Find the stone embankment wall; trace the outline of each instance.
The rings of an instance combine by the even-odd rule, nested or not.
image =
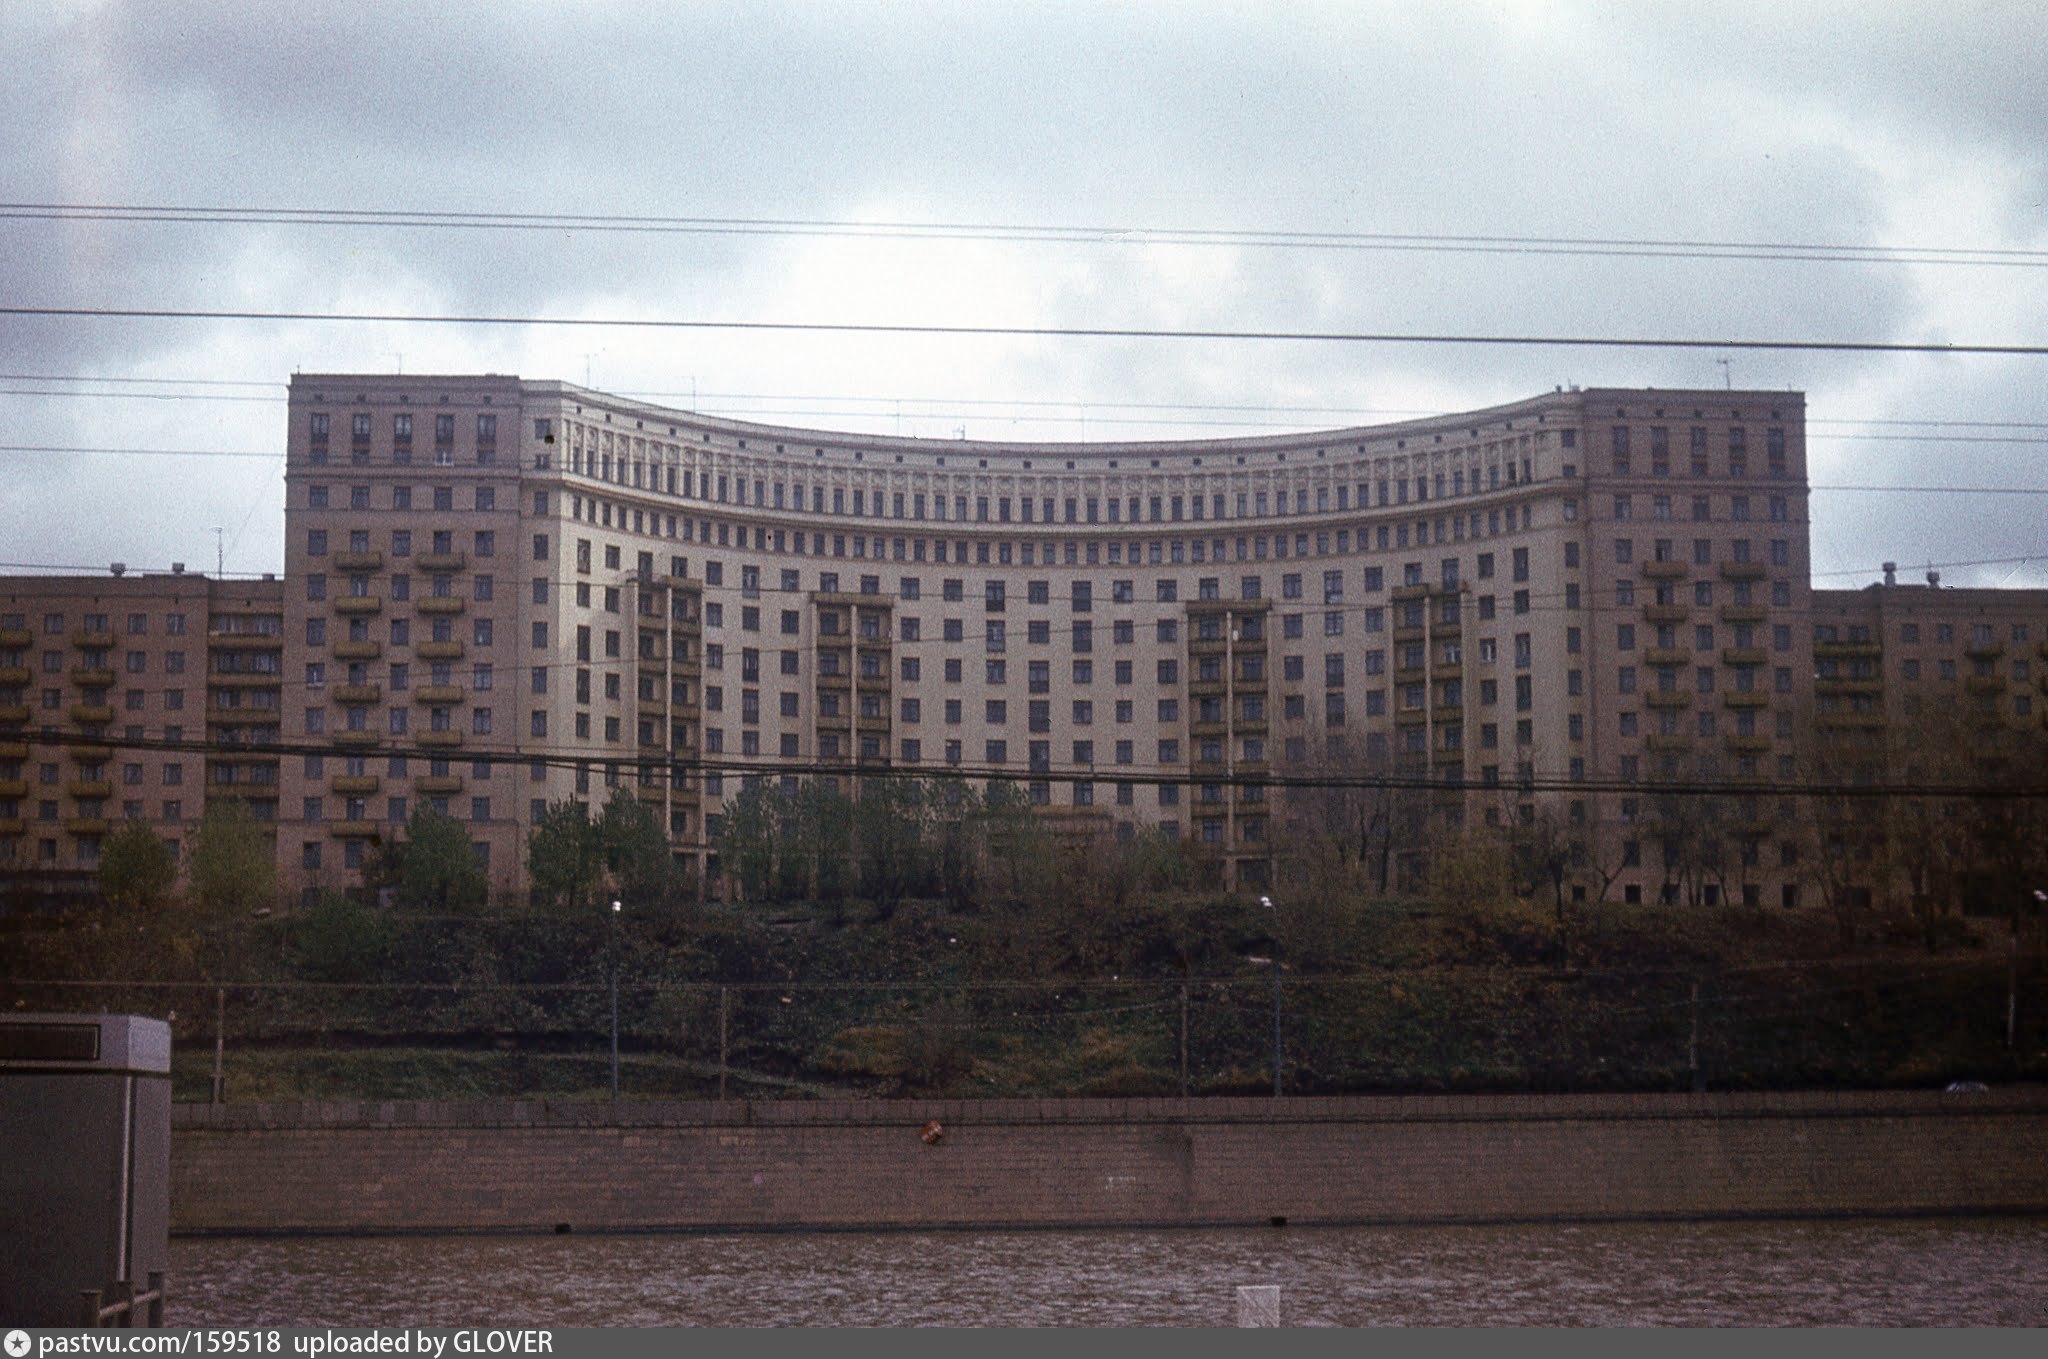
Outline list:
[[[181,1233],[374,1233],[1131,1225],[1390,1223],[2048,1211],[2048,1089],[1973,1093],[1832,1093],[1401,1097],[1169,1100],[872,1101],[578,1104],[506,1102],[179,1106],[174,1113],[172,1228]],[[936,1143],[920,1135],[931,1120],[944,1129]]]

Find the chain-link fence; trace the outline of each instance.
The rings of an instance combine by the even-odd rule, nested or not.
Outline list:
[[[1981,958],[1951,961],[1782,965],[1703,975],[1674,970],[1628,973],[1473,967],[1376,971],[1341,977],[1302,976],[1264,966],[1230,978],[1116,978],[1052,981],[640,982],[627,978],[544,984],[44,981],[0,982],[0,1003],[18,1010],[134,1012],[171,1018],[178,1100],[609,1098],[651,1099],[883,1096],[1154,1096],[1273,1093],[1310,1094],[1382,1091],[1638,1089],[1940,1084],[1950,1080],[2048,1077],[2048,982],[2040,969]]]

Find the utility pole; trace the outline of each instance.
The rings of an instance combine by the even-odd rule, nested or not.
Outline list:
[[[1699,1067],[1698,1051],[1699,1043],[1699,983],[1695,979],[1691,984],[1690,996],[1691,1028],[1688,1050],[1688,1065],[1691,1087],[1695,1092],[1702,1091],[1704,1084]]]
[[[1282,1004],[1277,929],[1277,910],[1269,896],[1261,896],[1259,900],[1262,907],[1273,915],[1273,941],[1269,963],[1271,974],[1273,1023],[1272,1062],[1273,1096],[1278,1099],[1282,1094]]]
[[[619,1097],[618,969],[617,946],[617,931],[622,902],[613,898],[611,905],[608,962],[610,1002],[610,1099],[615,1105]]]

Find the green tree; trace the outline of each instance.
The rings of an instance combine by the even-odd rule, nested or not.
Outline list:
[[[124,911],[153,907],[168,897],[176,882],[177,866],[175,853],[147,824],[134,820],[124,822],[102,843],[97,876],[102,896],[110,907]]]
[[[590,819],[588,805],[582,802],[568,801],[550,805],[528,836],[528,869],[535,904],[573,911],[592,902],[601,884],[604,868],[603,853],[597,825]]]
[[[192,892],[200,904],[218,913],[244,913],[271,902],[276,888],[272,833],[256,820],[244,801],[229,798],[209,801],[193,837],[188,864],[188,877]]]
[[[742,900],[768,900],[776,893],[780,885],[777,878],[781,825],[788,808],[780,792],[764,781],[752,781],[725,805],[725,814],[716,841],[722,869],[736,882]]]
[[[390,875],[402,903],[415,909],[448,910],[472,910],[484,904],[489,886],[471,844],[468,832],[454,817],[421,804],[407,822],[404,840],[388,848],[386,857],[394,862]]]
[[[626,786],[616,788],[599,815],[596,827],[602,865],[611,891],[640,905],[668,900],[673,878],[673,866],[666,837],[655,813]]]
[[[854,830],[861,894],[875,903],[880,918],[887,919],[906,897],[929,895],[935,875],[933,869],[932,804],[924,781],[906,778],[867,778],[854,809]]]

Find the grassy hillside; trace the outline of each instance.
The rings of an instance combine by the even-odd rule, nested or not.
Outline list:
[[[1573,907],[1563,919],[1520,903],[1449,909],[1402,901],[1286,904],[1277,917],[1241,900],[1189,896],[961,913],[914,901],[877,920],[861,909],[691,907],[611,921],[537,914],[438,917],[382,912],[335,901],[303,913],[253,920],[215,920],[179,907],[147,917],[0,921],[7,965],[0,1000],[10,1009],[116,1009],[175,1016],[177,1097],[206,1097],[219,1014],[230,1099],[602,1097],[609,1091],[610,969],[616,960],[623,1092],[646,1098],[736,1096],[1265,1093],[1272,1085],[1273,957],[1280,959],[1281,1073],[1288,1092],[1646,1089],[1925,1085],[2048,1078],[2048,979],[2031,942],[2017,971],[2018,1044],[2005,1047],[2008,961],[2002,926],[1953,924],[1931,953],[1914,927],[1877,922],[1844,954],[1833,917],[1775,910]]]

